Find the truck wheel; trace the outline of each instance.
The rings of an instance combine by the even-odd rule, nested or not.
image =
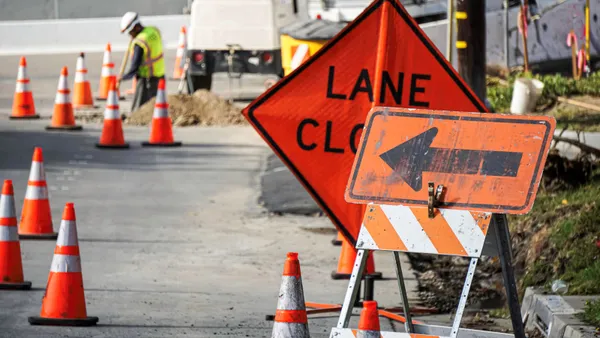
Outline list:
[[[204,89],[210,91],[212,86],[212,73],[207,75],[200,76],[196,75],[191,76],[192,80],[192,88],[194,92],[200,89]]]

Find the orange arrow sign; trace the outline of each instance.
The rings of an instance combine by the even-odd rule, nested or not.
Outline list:
[[[376,107],[372,109],[367,118],[367,124],[363,133],[346,192],[346,201],[361,204],[370,203],[415,206],[428,205],[428,194],[424,181],[444,186],[440,208],[519,214],[526,213],[531,209],[537,190],[556,123],[554,118],[546,116],[520,116]]]

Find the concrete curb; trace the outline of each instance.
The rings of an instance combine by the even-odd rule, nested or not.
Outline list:
[[[568,296],[550,295],[541,290],[530,287],[526,289],[521,310],[526,330],[538,329],[546,338],[595,338],[600,337],[595,331],[594,327],[585,324],[576,317],[576,314],[582,312],[586,301],[600,298],[600,296]]]

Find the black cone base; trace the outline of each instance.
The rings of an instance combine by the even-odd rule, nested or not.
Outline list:
[[[75,125],[73,126],[62,126],[58,127],[52,126],[48,126],[44,129],[49,130],[54,130],[73,131],[78,131],[83,129],[83,127],[79,125]]]
[[[59,319],[55,318],[33,317],[28,317],[28,320],[31,325],[40,325],[63,326],[91,326],[96,325],[98,321],[98,317],[89,317],[82,319]]]
[[[178,147],[182,145],[182,142],[164,143],[158,143],[142,142],[142,146],[147,147]]]
[[[130,144],[126,143],[122,145],[105,145],[98,143],[96,143],[96,147],[102,149],[128,149]]]
[[[340,246],[342,245],[342,241],[337,239],[337,237],[331,240],[332,245],[336,246]]]
[[[9,119],[14,120],[20,120],[35,119],[39,119],[40,117],[40,115],[36,115],[38,114],[34,115],[20,116],[10,116]]]
[[[25,281],[21,283],[10,283],[6,282],[4,283],[0,283],[0,290],[27,290],[31,289],[31,287],[32,283],[28,281]]]
[[[55,233],[41,234],[19,234],[19,239],[23,239],[42,240],[53,240],[57,239],[58,235],[58,233],[54,232]]]

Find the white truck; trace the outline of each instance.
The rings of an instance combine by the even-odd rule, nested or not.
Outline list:
[[[245,73],[264,74],[271,74],[283,77],[279,29],[296,21],[308,18],[306,0],[193,0],[190,9],[190,25],[187,44],[189,62],[187,75],[188,89],[191,92],[201,89],[211,90],[212,74],[219,72],[227,73],[232,77],[238,77]]]

